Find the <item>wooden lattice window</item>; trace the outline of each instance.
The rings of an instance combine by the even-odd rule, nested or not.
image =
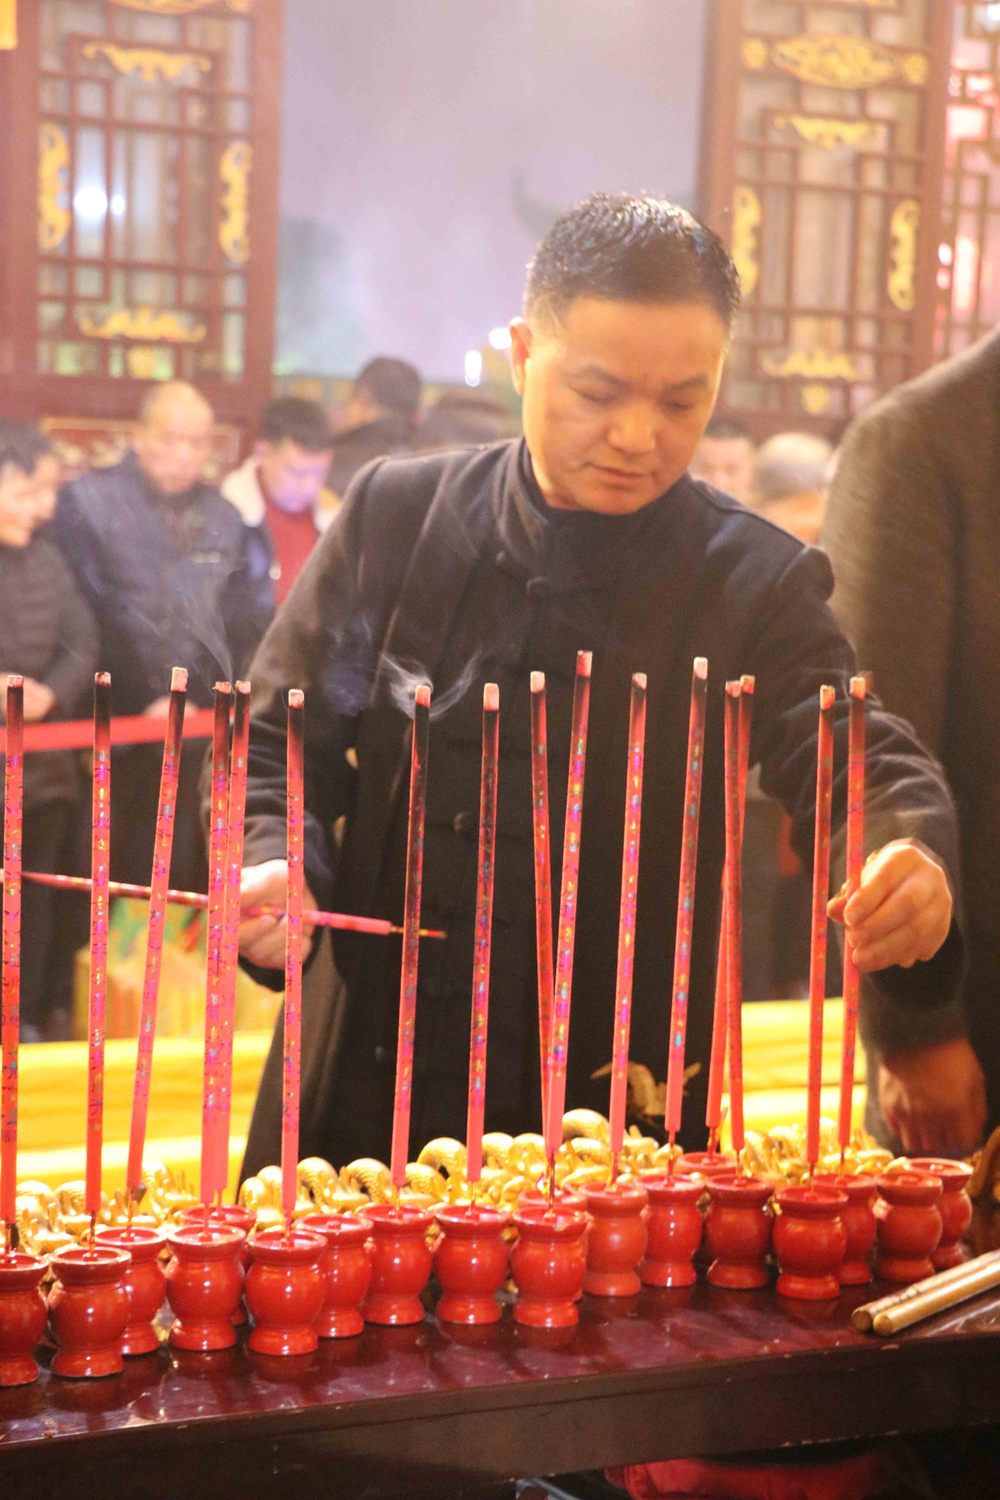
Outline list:
[[[930,313],[935,297],[943,125],[951,17],[948,0],[717,0],[703,135],[703,211],[731,246],[744,278],[745,307],[725,390],[726,405],[752,416],[762,430],[805,425],[833,429],[879,392],[905,380],[930,359]],[[920,310],[924,309],[928,337],[921,335]]]

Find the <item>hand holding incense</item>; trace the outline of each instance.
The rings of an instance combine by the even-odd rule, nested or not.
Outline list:
[[[419,936],[426,799],[426,789],[431,691],[428,684],[420,684],[415,694],[411,754],[401,976],[394,1105],[390,1169],[392,1181],[397,1193],[404,1185],[409,1144],[419,953]]]
[[[864,855],[866,699],[866,679],[855,675],[850,682],[846,876],[849,889],[856,890],[860,885]],[[838,1130],[838,1139],[842,1154],[850,1145],[859,995],[859,973],[849,944],[845,940],[843,958],[843,981],[844,1013]]]
[[[554,981],[548,765],[548,751],[545,678],[542,672],[533,671],[530,678],[531,698],[531,756],[534,880],[535,902],[541,1104],[543,1131],[547,1117],[551,1067],[551,1032]]]
[[[834,688],[824,685],[820,690],[820,704],[818,738],[810,961],[810,1009],[807,1099],[806,1159],[811,1169],[818,1162],[820,1147],[820,1097],[822,1081],[822,1054],[823,1016],[826,982],[827,932],[827,907],[829,892],[833,749],[833,723]]]
[[[491,941],[494,891],[499,731],[499,688],[488,682],[484,688],[483,711],[483,733],[474,960],[472,992],[469,1077],[466,1139],[467,1153],[466,1179],[473,1187],[480,1182],[483,1160],[482,1144],[484,1120],[490,983]]]
[[[88,1089],[85,1190],[85,1210],[93,1222],[101,1207],[105,1044],[106,1028],[110,836],[110,759],[111,679],[108,673],[97,673],[94,685],[91,871],[90,959],[88,1022]]]
[[[211,1204],[217,1192],[221,1192],[225,1181],[225,1167],[218,1160],[218,1109],[220,1033],[221,1026],[220,1005],[221,952],[225,897],[225,864],[229,789],[229,714],[232,691],[230,683],[217,683],[214,690],[214,718],[211,771],[211,795],[208,856],[208,906],[201,1174],[201,1198],[205,1205]]]
[[[4,789],[4,871],[2,925],[2,1018],[0,1022],[0,1049],[2,1053],[2,1086],[0,1096],[0,1218],[5,1226],[7,1250],[12,1249],[12,1233],[15,1226],[18,1116],[18,1071],[21,971],[21,867],[23,824],[23,677],[13,674],[7,678]]]
[[[559,922],[550,1049],[552,1062],[545,1130],[546,1155],[551,1164],[562,1140],[562,1121],[565,1105],[576,918],[578,905],[580,851],[582,826],[592,652],[580,651],[577,655],[576,675],[573,698],[570,752],[560,891]]]
[[[147,921],[146,949],[126,1177],[126,1185],[134,1196],[142,1187],[143,1155],[147,1121],[153,1045],[155,1034],[168,888],[175,823],[182,734],[188,673],[182,668],[173,668],[170,699],[163,751]]]
[[[680,1128],[683,1097],[683,1080],[690,979],[691,948],[697,873],[697,852],[704,756],[707,660],[696,657],[693,668],[690,704],[679,877],[665,1118],[665,1125],[671,1147]]]
[[[287,897],[285,987],[283,1010],[283,1069],[281,1167],[281,1197],[286,1226],[290,1229],[297,1193],[300,1123],[301,1023],[303,932],[304,852],[303,734],[304,698],[300,690],[293,689],[288,693],[286,832],[288,873]]]
[[[613,1182],[617,1177],[624,1136],[633,984],[643,782],[647,679],[645,674],[637,673],[632,676],[629,730],[622,871],[616,976],[614,1029],[609,1118],[611,1172]]]

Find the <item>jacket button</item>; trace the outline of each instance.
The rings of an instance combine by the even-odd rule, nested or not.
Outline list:
[[[454,817],[453,824],[454,831],[457,835],[469,837],[476,831],[477,824],[474,815],[467,811],[461,811]]]

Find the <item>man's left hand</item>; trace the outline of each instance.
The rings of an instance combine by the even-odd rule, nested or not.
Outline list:
[[[845,937],[859,971],[870,973],[895,965],[905,968],[932,958],[944,942],[952,922],[953,898],[943,866],[916,840],[896,840],[882,847],[865,864],[857,890],[842,890],[828,905],[829,918],[845,927]]]

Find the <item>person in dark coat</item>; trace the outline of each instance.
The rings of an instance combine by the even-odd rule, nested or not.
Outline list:
[[[523,398],[524,439],[463,453],[379,462],[360,475],[255,658],[244,901],[281,900],[285,879],[285,692],[296,685],[306,692],[306,872],[312,898],[324,906],[400,919],[403,897],[410,706],[414,680],[434,681],[424,862],[424,920],[448,938],[422,943],[413,1086],[412,1152],[433,1135],[463,1135],[476,879],[482,683],[500,684],[501,728],[487,1127],[515,1132],[539,1127],[529,736],[529,671],[547,673],[554,869],[559,870],[575,654],[594,650],[567,1102],[607,1109],[607,1081],[592,1078],[611,1055],[630,673],[649,674],[648,720],[631,1057],[665,1075],[691,666],[696,654],[710,661],[705,781],[691,972],[688,1061],[696,1070],[684,1107],[683,1142],[702,1144],[723,841],[722,705],[724,681],[749,671],[758,677],[752,753],[764,786],[792,812],[799,851],[811,855],[819,685],[838,688],[836,816],[843,823],[846,773],[846,689],[854,658],[825,603],[833,583],[826,557],[684,472],[715,401],[739,287],[722,242],[685,211],[660,200],[595,196],[563,216],[542,243],[529,274],[525,316],[512,324],[514,380]],[[961,936],[952,921],[955,821],[943,775],[901,723],[874,706],[870,718],[869,860],[862,888],[834,905],[860,964],[908,1006],[930,1006],[951,995],[961,962]],[[332,982],[306,981],[302,1149],[342,1164],[359,1155],[387,1156],[390,1136],[400,964],[399,942],[337,934]],[[281,1048],[271,1049],[251,1130],[245,1170],[278,1160]],[[280,985],[283,922],[265,916],[241,924],[242,955]],[[339,817],[347,821],[339,848],[330,834]]]
[[[63,488],[52,525],[57,540],[97,618],[100,632],[100,669],[111,673],[113,713],[166,718],[172,666],[188,670],[188,701],[194,707],[210,705],[213,681],[242,675],[274,611],[267,548],[217,489],[200,478],[210,451],[213,417],[210,406],[193,387],[177,381],[155,389],[143,404],[130,453],[112,468],[89,471]],[[117,880],[149,881],[162,750],[154,744],[124,747],[116,753],[112,783],[112,874]],[[196,806],[203,741],[187,741],[182,755],[172,869],[174,885],[195,885],[204,880],[202,844]]]
[[[367,363],[357,376],[344,413],[344,425],[335,440],[327,482],[335,497],[343,498],[355,475],[368,463],[379,457],[409,453],[414,447],[422,384],[419,372],[408,361],[379,355]]]
[[[0,717],[5,713],[7,675],[23,675],[25,723],[51,722],[76,716],[87,699],[97,665],[97,625],[60,552],[36,530],[43,518],[37,494],[41,472],[54,462],[50,443],[29,425],[0,422]],[[66,919],[81,915],[79,898],[25,882],[22,894],[21,1036],[24,1041],[42,1040],[54,1024],[68,1035],[75,944],[66,934],[84,935],[87,927]],[[75,853],[74,822],[82,801],[83,781],[77,757],[71,750],[30,752],[23,763],[24,809],[22,860],[25,870],[72,873]]]
[[[888,707],[908,718],[929,750],[940,757],[955,793],[960,829],[968,968],[960,994],[950,1005],[922,1016],[898,1008],[878,990],[863,994],[861,1021],[869,1058],[869,1123],[876,1132],[912,1153],[959,1155],[972,1151],[1000,1122],[1000,886],[996,869],[1000,835],[1000,711],[989,674],[1000,653],[1000,334],[998,329],[969,349],[902,386],[869,408],[848,431],[834,472],[823,536],[837,572],[833,608]]]

